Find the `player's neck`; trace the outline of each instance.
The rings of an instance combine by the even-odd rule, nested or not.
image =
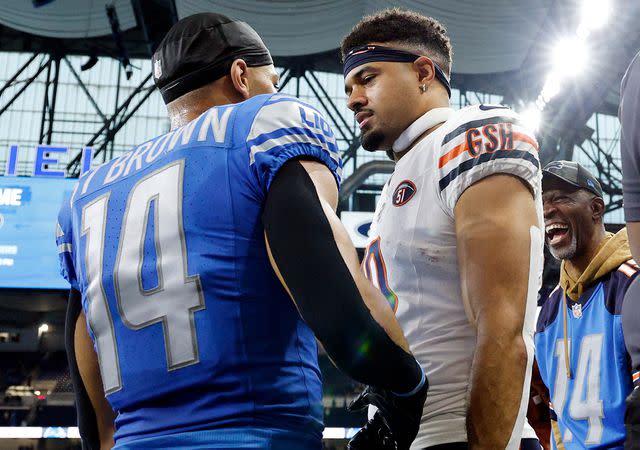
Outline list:
[[[419,119],[421,118],[429,112],[435,109],[442,108],[450,108],[449,99],[447,95],[442,95],[436,92],[427,102],[419,116],[414,119],[408,129]],[[404,150],[393,152],[393,159],[397,162],[405,155],[413,149],[417,144],[419,142],[442,125],[444,121],[429,128],[414,139]],[[406,130],[403,134],[406,134]]]
[[[244,100],[232,86],[230,87],[226,77],[201,88],[188,93],[168,104],[167,107],[171,123],[171,130],[181,127],[187,124],[198,117],[210,108],[240,102]]]
[[[169,110],[169,114],[171,123],[171,129],[172,131],[187,124],[201,115],[206,111],[211,108],[218,106],[235,103],[226,98],[219,101],[202,101],[185,105],[180,105]]]
[[[395,162],[397,162],[405,155],[413,149],[421,140],[444,124],[444,122],[436,125],[430,128],[420,135],[415,140],[406,150],[399,152],[394,152],[393,154]]]

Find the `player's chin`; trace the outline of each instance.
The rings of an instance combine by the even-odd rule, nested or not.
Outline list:
[[[362,147],[368,151],[373,151],[382,150],[383,144],[385,140],[385,135],[381,132],[374,129],[371,129],[366,131],[362,131],[360,138]]]
[[[575,255],[577,244],[576,240],[571,236],[567,236],[566,243],[563,239],[563,242],[554,243],[552,244],[547,238],[547,244],[549,251],[553,257],[559,260],[571,259]]]

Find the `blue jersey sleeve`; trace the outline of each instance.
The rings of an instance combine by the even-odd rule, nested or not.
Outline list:
[[[255,116],[248,135],[246,143],[249,153],[250,163],[263,193],[268,192],[270,185],[279,169],[288,161],[292,159],[307,157],[324,163],[330,170],[340,185],[342,165],[334,133],[327,121],[317,109],[290,96],[280,95],[274,95],[259,109]]]
[[[72,288],[80,291],[73,263],[73,245],[72,222],[72,211],[69,199],[65,199],[58,214],[58,221],[56,227],[56,242],[58,250],[59,259],[61,274],[70,284]]]

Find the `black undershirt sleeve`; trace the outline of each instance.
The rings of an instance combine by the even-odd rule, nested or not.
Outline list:
[[[415,358],[393,342],[382,327],[375,321],[361,296],[335,241],[331,227],[322,207],[313,182],[299,161],[294,160],[287,163],[279,170],[269,190],[262,218],[274,260],[294,299],[301,316],[313,331],[337,367],[359,382],[399,393],[405,393],[414,389],[421,381],[423,373]]]
[[[96,415],[80,375],[75,354],[75,346],[74,339],[76,323],[82,309],[81,298],[81,294],[76,290],[72,288],[70,291],[65,321],[65,345],[70,372],[70,376],[74,390],[78,424],[83,450],[100,450],[100,443]]]

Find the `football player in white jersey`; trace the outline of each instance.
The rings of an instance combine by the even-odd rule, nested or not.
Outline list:
[[[394,309],[413,352],[424,368],[430,384],[419,433],[411,449],[518,449],[523,433],[533,357],[534,316],[543,263],[541,176],[537,141],[512,110],[503,106],[474,105],[455,111],[449,107],[452,46],[443,26],[435,20],[409,11],[391,9],[363,18],[344,39],[341,46],[348,104],[360,126],[362,147],[369,151],[384,150],[396,161],[395,170],[383,190],[374,217],[363,267],[368,277],[381,289]],[[351,443],[351,449],[372,448],[369,442],[382,432],[378,421],[370,421]],[[369,387],[354,406],[364,406],[377,392]]]

